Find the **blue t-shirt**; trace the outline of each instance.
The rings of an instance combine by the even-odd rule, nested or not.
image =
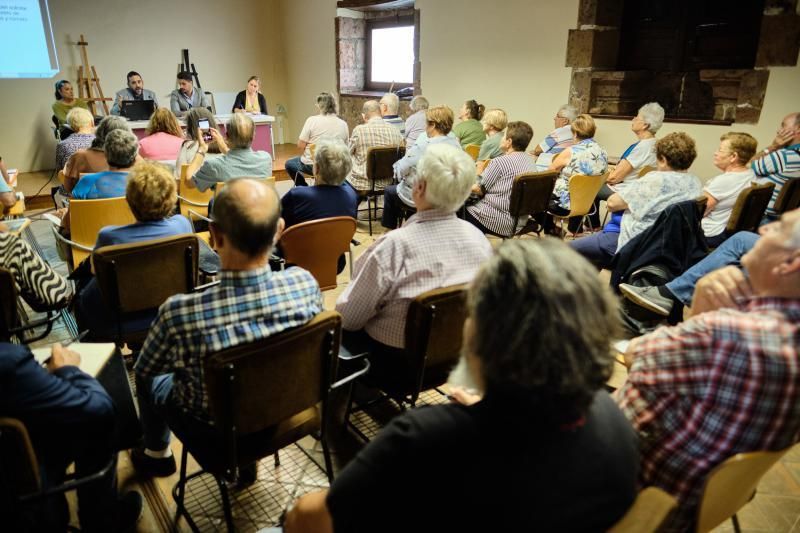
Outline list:
[[[126,189],[128,172],[114,171],[103,171],[98,173],[88,174],[80,178],[78,182],[72,191],[73,198],[82,200],[89,199],[96,199],[124,197]]]
[[[346,183],[339,186],[320,185],[309,187],[295,187],[288,191],[282,199],[282,215],[287,227],[308,221],[339,216],[347,216],[356,218],[358,201],[356,191]]]
[[[131,224],[119,226],[107,226],[101,229],[98,235],[95,248],[112,245],[146,241],[187,233],[193,233],[193,229],[189,220],[180,214],[168,218],[156,221],[138,222]]]

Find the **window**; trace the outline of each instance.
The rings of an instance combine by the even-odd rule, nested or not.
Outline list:
[[[366,71],[365,88],[371,90],[388,90],[391,85],[394,89],[413,86],[414,77],[414,49],[415,31],[413,17],[391,18],[393,19],[375,19],[367,22],[366,34]]]

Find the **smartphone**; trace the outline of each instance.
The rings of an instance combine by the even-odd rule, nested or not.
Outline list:
[[[212,137],[209,131],[210,127],[208,119],[202,119],[198,121],[198,125],[203,137],[203,140],[207,142],[212,140]]]

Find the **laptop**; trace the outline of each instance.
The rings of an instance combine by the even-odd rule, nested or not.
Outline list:
[[[155,108],[153,100],[125,100],[121,102],[121,107],[120,114],[130,120],[136,121],[139,120],[148,120],[153,113]]]

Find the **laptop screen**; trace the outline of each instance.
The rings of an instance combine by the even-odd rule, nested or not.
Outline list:
[[[131,120],[148,120],[153,113],[155,108],[153,100],[126,100],[121,102],[121,115]]]

